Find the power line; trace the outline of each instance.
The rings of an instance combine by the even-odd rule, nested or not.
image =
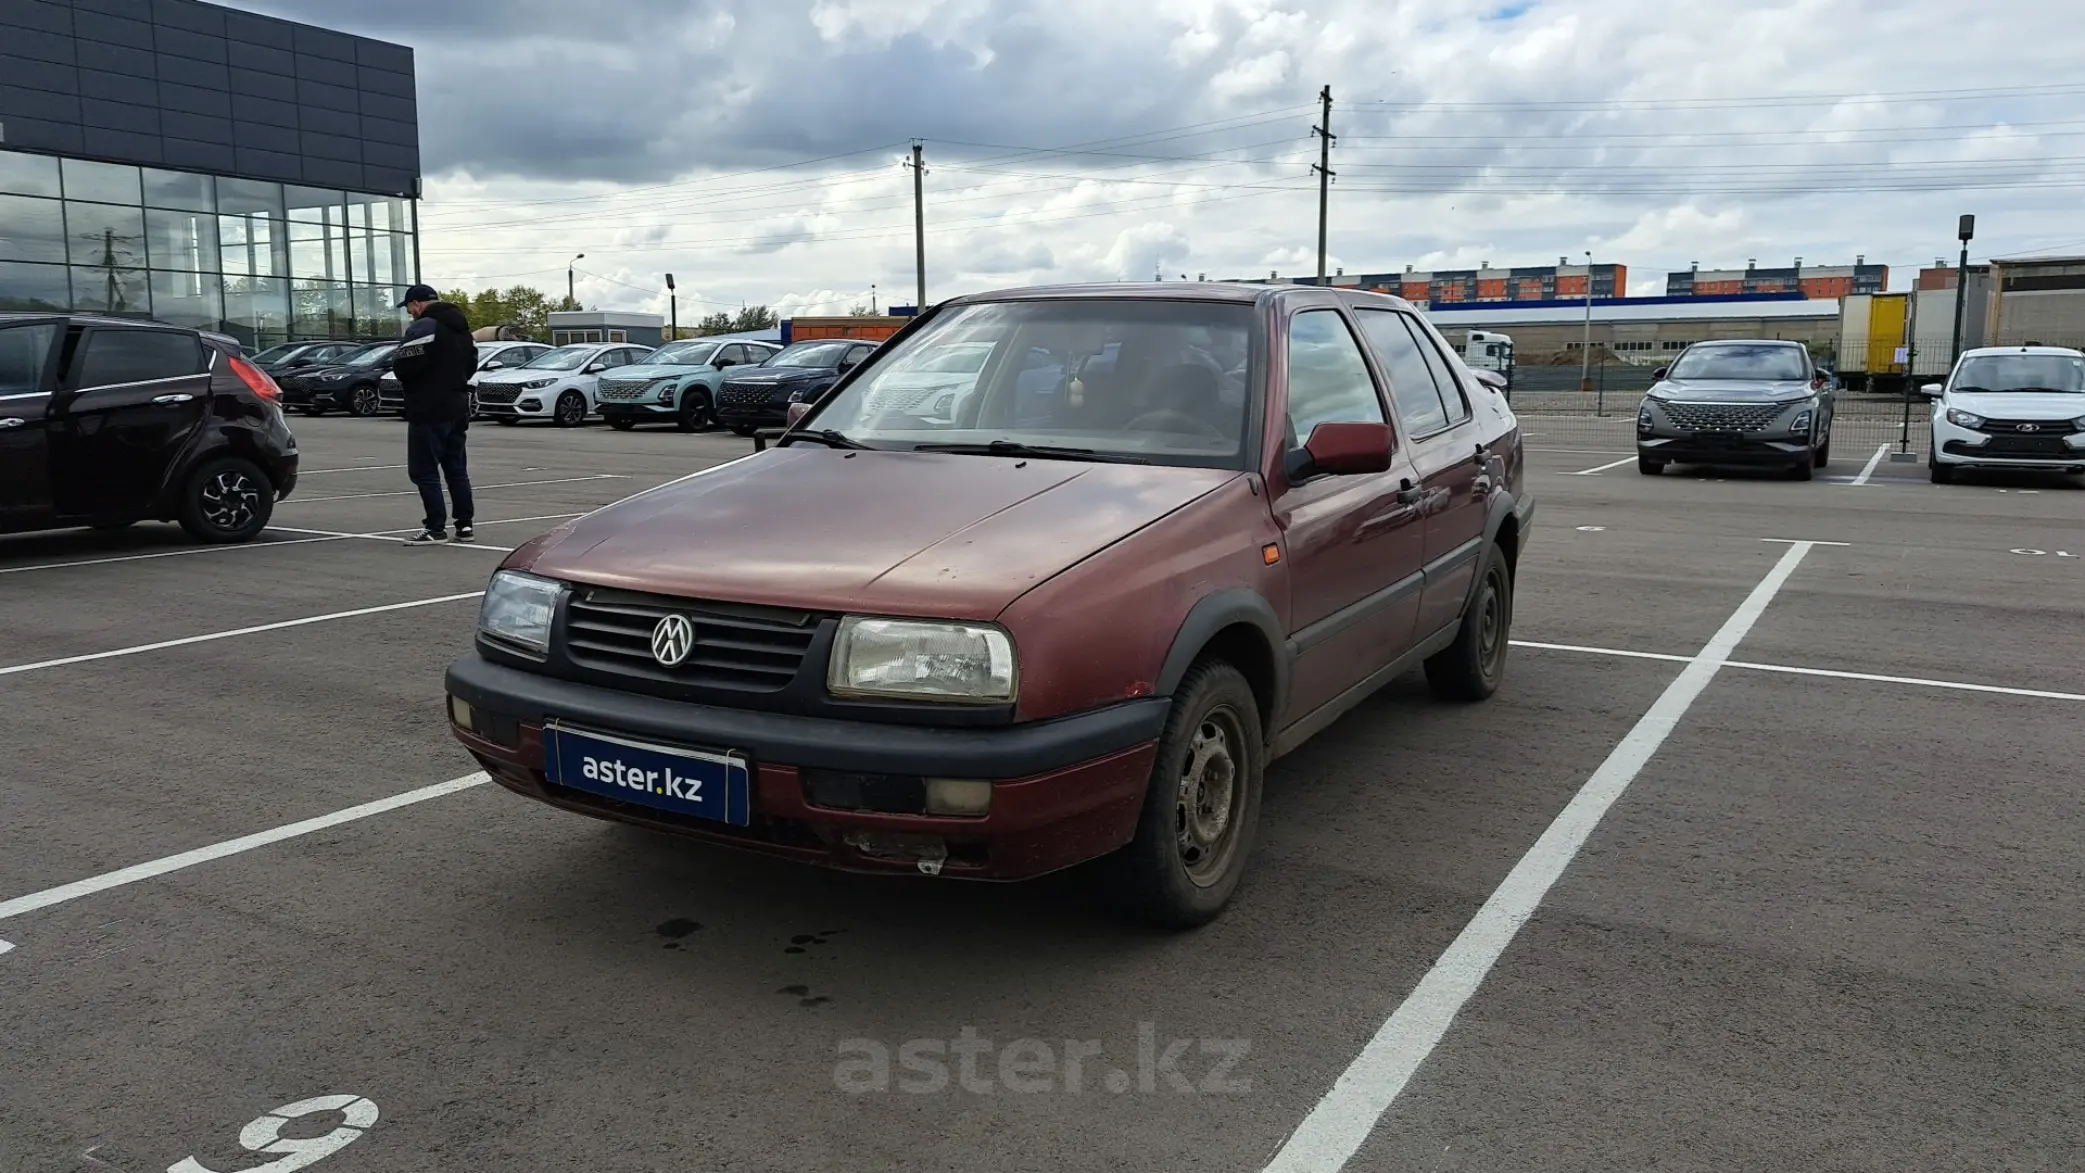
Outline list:
[[[2056,83],[2047,85],[1830,94],[1800,94],[1658,99],[1535,99],[1493,102],[1405,102],[1390,100],[1364,101],[1356,113],[1384,114],[1463,113],[1541,110],[1558,111],[1686,110],[1881,103],[1922,100],[1975,101],[2014,97],[2059,97],[2085,94],[2085,83]]]

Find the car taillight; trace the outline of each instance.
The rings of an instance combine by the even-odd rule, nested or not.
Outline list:
[[[279,404],[282,397],[281,389],[270,376],[243,358],[233,357],[230,361],[231,369],[247,387],[262,399]]]

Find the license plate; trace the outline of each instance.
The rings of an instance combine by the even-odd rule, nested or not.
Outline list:
[[[690,816],[741,826],[750,822],[750,764],[743,755],[660,746],[551,725],[544,729],[546,774],[555,783],[586,792]]]

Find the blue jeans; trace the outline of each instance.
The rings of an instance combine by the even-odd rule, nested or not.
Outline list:
[[[445,532],[447,525],[447,509],[443,491],[444,478],[453,501],[455,518],[458,526],[469,526],[474,520],[474,506],[467,466],[465,442],[468,422],[416,423],[408,423],[408,473],[423,499],[425,529],[435,533]]]

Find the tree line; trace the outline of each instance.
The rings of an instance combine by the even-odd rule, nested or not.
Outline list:
[[[486,289],[473,293],[459,289],[446,292],[443,298],[464,311],[474,329],[498,326],[509,326],[537,342],[550,342],[548,318],[552,312],[577,311],[587,307],[565,296],[552,296],[528,285],[514,285],[504,290]],[[778,315],[765,305],[746,307],[735,313],[715,312],[702,317],[693,327],[681,326],[681,336],[705,336],[770,329],[780,324]]]

